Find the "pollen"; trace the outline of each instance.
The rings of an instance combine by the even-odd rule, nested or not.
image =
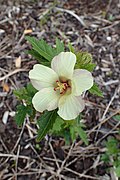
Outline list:
[[[64,94],[67,90],[69,86],[70,87],[68,83],[69,82],[61,82],[57,80],[56,81],[56,87],[54,88],[54,92],[55,91],[59,90],[60,94]]]

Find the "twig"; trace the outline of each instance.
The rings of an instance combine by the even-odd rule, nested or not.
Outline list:
[[[18,147],[17,156],[15,166],[16,175],[17,173],[18,162],[20,151],[20,144]],[[17,180],[17,175],[15,176],[16,178],[15,179]]]
[[[49,141],[49,145],[50,147],[54,158],[58,169],[60,168],[60,167],[57,160],[55,153],[52,146],[50,142]]]
[[[120,87],[119,87],[115,90],[114,94],[108,104],[105,111],[104,112],[104,113],[100,121],[102,121],[105,117],[106,113],[107,115],[108,110],[116,96],[120,89]]]
[[[119,114],[120,113],[120,109],[117,110],[117,111],[108,117],[106,118],[94,127],[88,134],[89,135],[97,128],[101,125],[108,121],[108,120],[117,114]]]
[[[0,157],[7,157],[12,158],[10,157],[17,159],[17,155],[11,154],[6,154],[0,153]],[[23,156],[21,155],[18,157],[22,159],[26,159],[30,160],[31,158],[27,156]]]
[[[81,16],[79,16],[72,11],[70,10],[59,8],[56,7],[55,9],[62,12],[65,12],[71,15],[77,19],[81,24],[82,25],[85,27],[87,27],[87,26],[83,20],[81,20],[83,19],[79,17]]]
[[[25,126],[26,122],[26,119],[23,124],[22,129],[20,133],[19,138],[18,138],[16,143],[12,150],[12,154],[13,153],[20,141],[23,133],[24,131]]]
[[[28,69],[15,69],[15,70],[0,78],[0,82],[1,81],[19,72],[28,71]]]
[[[103,120],[103,118],[104,120],[109,108],[116,96],[119,91],[120,87],[119,87],[115,90],[114,94],[108,104],[104,112],[102,118],[98,121],[102,122]],[[97,132],[96,134],[95,141],[97,139],[98,131]],[[101,126],[101,123],[98,128],[98,130],[99,130]]]
[[[92,105],[99,108],[104,109],[106,109],[105,105],[100,105],[96,103],[85,99],[86,106],[91,106]],[[117,111],[111,108],[109,108],[108,111],[115,112]]]
[[[99,180],[101,179],[96,177],[83,174],[81,174],[71,169],[65,167],[65,170],[72,172],[72,173],[77,175],[81,178],[82,177],[88,178],[94,180],[92,179]]]
[[[59,168],[57,174],[60,174],[63,169],[66,162],[70,155],[74,145],[74,141],[73,144],[72,144],[70,149],[66,157],[62,163],[61,167]]]
[[[113,128],[100,139],[96,142],[97,146],[100,142],[101,141],[110,134],[113,132],[111,131],[114,131],[120,124],[120,120]]]

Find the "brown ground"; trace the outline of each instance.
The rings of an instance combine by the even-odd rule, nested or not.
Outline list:
[[[101,161],[100,156],[105,150],[103,145],[106,138],[113,136],[120,140],[120,137],[115,134],[119,127],[118,122],[113,119],[113,116],[120,111],[120,98],[119,100],[120,88],[119,84],[120,76],[120,40],[120,4],[119,0],[64,0],[59,0],[56,4],[49,0],[0,0],[0,85],[0,180],[25,180],[66,179],[77,179],[86,180],[90,179],[113,180],[114,173],[108,171],[108,167]],[[104,98],[99,98],[87,93],[85,98],[86,100],[86,108],[84,112],[84,121],[87,127],[90,145],[86,148],[80,140],[71,146],[66,146],[62,138],[51,137],[51,141],[44,140],[37,144],[35,140],[36,134],[36,128],[33,122],[31,125],[28,118],[22,129],[16,127],[13,116],[16,110],[17,101],[13,94],[13,90],[24,86],[29,81],[28,76],[28,71],[37,62],[25,53],[25,50],[29,48],[29,44],[24,39],[24,29],[33,30],[30,34],[39,38],[43,38],[51,44],[54,44],[55,38],[56,36],[62,40],[67,44],[69,40],[75,48],[79,50],[83,50],[92,53],[94,61],[97,65],[94,74],[95,80],[103,91]],[[21,65],[17,68],[19,56],[21,59]],[[103,125],[101,122],[102,118]]]

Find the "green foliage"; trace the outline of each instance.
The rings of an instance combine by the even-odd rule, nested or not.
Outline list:
[[[75,50],[73,46],[72,46],[70,42],[68,43],[68,47],[70,51],[71,52],[75,54]]]
[[[103,154],[101,159],[106,163],[112,162],[110,160],[112,156],[113,161],[112,163],[115,168],[116,175],[119,177],[120,177],[120,151],[119,147],[120,145],[118,141],[114,138],[109,139],[105,144],[107,149],[107,150],[105,154]]]
[[[85,69],[91,72],[92,71],[93,71],[96,65],[93,63],[92,62],[92,55],[90,53],[86,52],[80,52],[76,53],[77,60],[75,68]]]
[[[72,124],[70,127],[71,136],[72,140],[75,140],[78,135],[79,135],[82,141],[87,145],[88,145],[88,141],[86,132],[82,129],[86,127],[85,126],[84,124],[80,122],[81,118],[80,114],[73,122],[73,126]]]
[[[118,177],[120,177],[120,165],[116,167],[115,172]],[[119,161],[120,161],[120,160],[119,159]]]
[[[101,156],[101,160],[105,162],[106,163],[107,163],[111,160],[109,160],[109,155],[106,153]]]
[[[60,52],[64,52],[64,43],[62,42],[57,38],[56,39],[56,54],[57,56]]]
[[[16,123],[18,126],[22,126],[23,123],[26,116],[27,115],[29,115],[31,120],[34,118],[35,114],[35,109],[33,107],[32,103],[32,99],[34,95],[37,91],[36,90],[32,85],[33,84],[28,84],[27,86],[18,90],[14,90],[14,93],[19,100],[21,101],[23,100],[26,105],[21,104],[17,106],[17,108],[15,118]]]
[[[85,144],[88,145],[87,135],[85,131],[82,129],[86,126],[81,123],[80,122],[80,116],[79,116],[74,120],[67,120],[69,121],[64,120],[58,116],[56,119],[52,129],[50,132],[53,134],[63,136],[65,138],[66,142],[66,144],[70,144],[71,139],[73,142],[76,138],[76,137],[80,136],[80,137]]]
[[[14,90],[14,95],[20,100],[24,100],[27,105],[31,105],[32,103],[32,99],[35,94],[37,91],[32,85],[30,82],[27,86],[17,90]]]
[[[82,125],[81,124],[74,129],[77,131],[75,131],[80,137],[85,144],[88,145],[88,141],[86,132],[82,129]],[[76,138],[75,136],[74,139]]]
[[[116,139],[112,138],[110,139],[106,142],[106,146],[108,150],[108,154],[111,155],[116,155],[120,150],[118,148],[118,141]]]
[[[40,63],[46,66],[49,66],[50,68],[51,63],[48,61],[37,52],[33,49],[29,50],[26,52],[31,55]]]
[[[64,120],[60,117],[58,115],[53,126],[52,131],[52,132],[56,133],[62,131],[62,127],[64,126]]]
[[[53,110],[55,111],[47,111],[39,118],[37,122],[39,127],[37,139],[39,141],[41,141],[48,132],[51,128],[52,129],[54,123],[57,117],[57,110]]]
[[[38,141],[42,140],[47,133],[49,133],[62,136],[64,137],[67,144],[70,144],[70,142],[76,140],[76,137],[80,137],[83,142],[87,145],[88,145],[88,141],[86,132],[84,130],[85,126],[80,122],[82,116],[78,116],[75,120],[66,121],[60,118],[57,114],[57,110],[53,110],[55,111],[47,111],[42,114],[41,115],[37,122],[39,128],[38,131],[38,135],[37,139]],[[32,49],[27,52],[32,55],[38,62],[46,66],[50,66],[51,64],[51,60],[57,55],[61,52],[64,52],[64,45],[57,37],[56,40],[56,44],[55,48],[54,48],[46,43],[43,39],[41,40],[37,40],[36,38],[27,36],[25,40],[28,40],[32,46]],[[21,105],[17,106],[17,110],[15,118],[17,124],[20,126],[22,125],[26,116],[29,116],[31,120],[34,119],[36,112],[32,104],[32,99],[35,94],[38,91],[31,85],[33,84],[28,84],[27,86],[19,90],[15,90],[14,93],[21,102],[22,102]],[[75,51],[71,44],[69,42],[68,47],[69,45],[69,50],[75,54],[77,59],[76,65],[75,68],[84,69],[88,70],[89,71],[93,71],[95,67],[95,63],[92,63],[92,55],[86,52],[75,52]],[[94,94],[101,96],[103,96],[101,92],[96,84],[94,84],[92,88],[89,91]]]
[[[15,117],[16,124],[19,126],[22,126],[23,123],[28,111],[28,108],[27,107],[23,105],[19,105],[18,107],[17,105],[17,111]]]
[[[117,115],[113,117],[115,120],[120,121],[120,115]]]
[[[58,39],[56,39],[56,48],[53,48],[49,45],[42,39],[43,40],[37,40],[36,38],[28,36],[26,36],[26,40],[28,40],[31,44],[33,48],[32,51],[29,51],[31,55],[32,54],[35,58],[36,56],[38,61],[39,60],[40,62],[40,59],[42,63],[43,62],[46,60],[46,61],[50,62],[53,58],[53,57],[57,55],[61,52],[64,51],[64,44]],[[44,61],[43,60],[44,58]]]
[[[104,97],[102,91],[101,91],[96,83],[93,83],[95,84],[91,87],[92,88],[88,90],[90,93],[101,97]]]

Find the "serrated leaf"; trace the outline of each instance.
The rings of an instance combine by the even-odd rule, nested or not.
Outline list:
[[[88,90],[90,93],[101,97],[104,97],[102,91],[101,91],[96,83],[93,83],[95,84],[91,87],[92,88]]]
[[[86,145],[88,145],[88,141],[86,132],[81,128],[84,128],[86,126],[84,124],[80,122],[81,118],[80,114],[73,122],[72,121],[69,127],[70,129],[70,133],[72,141],[75,140],[78,135],[80,136],[80,137]]]
[[[59,54],[60,52],[64,52],[64,46],[63,42],[61,42],[57,37],[56,40],[56,53]]]
[[[79,126],[77,127],[77,131],[80,137],[87,146],[88,144],[88,140],[86,132]]]
[[[115,168],[115,172],[118,178],[119,176],[120,178],[120,166],[119,166]]]
[[[28,85],[27,83],[26,89],[28,96],[33,97],[37,91],[30,82]]]
[[[21,88],[21,89],[14,90],[13,92],[16,97],[20,100],[24,100],[22,99],[26,98],[26,89],[25,88]]]
[[[53,110],[55,111],[46,111],[38,120],[39,129],[38,132],[37,141],[41,141],[48,132],[51,128],[52,129],[54,123],[57,117],[57,110]]]
[[[25,101],[27,104],[28,105],[32,104],[32,99],[35,94],[37,91],[32,85],[30,82],[27,86],[17,90],[14,90],[14,95],[20,100],[25,100]]]
[[[117,115],[113,117],[115,120],[120,121],[120,115]]]
[[[29,50],[25,53],[32,55],[36,60],[38,60],[39,63],[41,63],[41,61],[45,60],[38,52],[33,49]]]
[[[34,50],[39,54],[46,59],[46,60],[51,61],[54,56],[53,53],[54,55],[54,49],[49,45],[42,39],[43,40],[37,40],[36,38],[28,36],[26,36],[26,40],[28,40],[31,44],[32,45]]]
[[[29,50],[25,53],[32,55],[40,64],[50,67],[51,63],[41,56],[38,52],[33,49],[31,50]]]
[[[93,71],[96,66],[93,62],[92,64],[92,55],[90,53],[86,52],[80,52],[76,53],[76,55],[77,61],[75,67],[76,68],[85,69],[91,72]]]
[[[76,54],[77,61],[75,67],[76,68],[80,68],[81,69],[84,65],[84,67],[87,66],[87,65],[92,63],[92,55],[90,53],[86,52],[79,52],[77,53]]]
[[[75,54],[75,50],[73,46],[72,46],[70,42],[68,43],[68,47],[71,52]]]
[[[26,106],[22,105],[18,105],[17,107],[17,111],[15,117],[16,124],[19,126],[22,126],[23,123],[28,111],[28,108]]]
[[[71,126],[70,127],[70,133],[72,141],[74,141],[76,139],[77,133],[76,132],[76,128],[75,128]]]
[[[68,130],[64,130],[62,133],[62,137],[63,136],[65,140],[65,144],[68,145],[70,145],[71,140],[70,133],[69,134]]]
[[[118,146],[117,148],[118,144],[118,141],[114,138],[109,139],[106,143],[106,146],[108,150],[108,153],[111,155],[116,155],[119,151]]]
[[[85,64],[81,65],[80,69],[85,69],[91,72],[93,71],[96,66],[96,64],[92,63],[87,63],[89,64]]]
[[[62,119],[58,116],[56,119],[52,129],[53,134],[54,133],[56,133],[62,130],[62,125],[64,124],[64,120]]]
[[[110,161],[109,155],[106,153],[104,154],[102,154],[101,159],[103,161],[107,163]]]
[[[37,58],[40,62],[45,63],[45,61],[50,61],[52,60],[54,56],[58,55],[60,52],[64,51],[64,44],[58,39],[56,39],[56,48],[53,48],[49,45],[42,39],[43,40],[37,40],[36,38],[27,36],[26,39],[27,40],[30,42],[33,47],[32,51],[29,51],[31,55],[32,55]]]

